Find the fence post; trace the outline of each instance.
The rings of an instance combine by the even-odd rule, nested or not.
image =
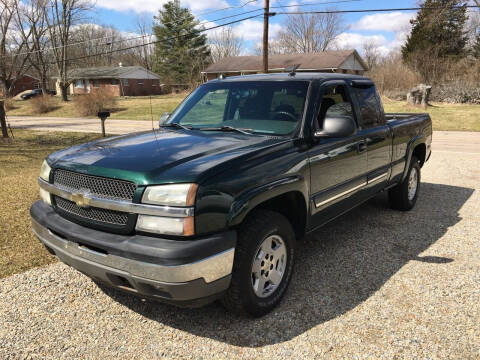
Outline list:
[[[4,138],[8,138],[8,131],[6,123],[6,115],[4,105],[4,101],[2,100],[0,100],[0,124],[2,131],[2,135]]]

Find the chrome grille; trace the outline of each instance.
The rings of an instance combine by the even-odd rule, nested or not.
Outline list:
[[[76,205],[75,203],[57,196],[55,196],[55,202],[57,207],[66,212],[72,215],[88,220],[93,220],[104,223],[118,225],[126,225],[128,220],[128,213],[121,212],[98,208],[90,207],[92,208],[82,208]]]
[[[54,185],[61,189],[72,193],[79,192],[87,192],[91,195],[102,198],[114,200],[132,201],[136,190],[136,185],[132,182],[83,174],[61,169],[56,169],[53,174]],[[126,230],[130,214],[122,212],[99,208],[94,207],[84,208],[77,206],[74,202],[55,196],[55,208],[65,213],[74,219],[85,220],[90,220],[107,225],[112,225],[121,226]],[[97,226],[92,223],[92,227]]]
[[[54,185],[64,190],[72,192],[83,190],[88,190],[93,195],[111,199],[132,200],[137,186],[131,182],[120,180],[87,175],[61,169],[56,169],[54,172]]]

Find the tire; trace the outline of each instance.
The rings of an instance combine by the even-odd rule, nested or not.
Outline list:
[[[404,211],[409,211],[414,207],[418,197],[420,189],[421,179],[421,174],[419,162],[416,157],[412,157],[409,170],[406,177],[403,182],[394,187],[389,190],[389,198],[390,206],[394,209]],[[412,193],[413,184],[415,186],[413,195]]]
[[[267,210],[257,210],[252,213],[239,228],[237,244],[235,252],[231,284],[222,300],[223,305],[229,310],[237,314],[258,317],[265,315],[277,306],[281,300],[287,288],[292,275],[293,269],[296,241],[294,232],[288,220],[282,215],[276,212]],[[283,276],[279,275],[283,268]],[[261,286],[265,280],[265,287]],[[272,280],[278,281],[277,285]],[[268,248],[273,250],[267,252]]]

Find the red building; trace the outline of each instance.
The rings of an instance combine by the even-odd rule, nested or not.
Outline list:
[[[160,84],[160,77],[156,74],[140,66],[129,66],[127,67],[120,66],[116,67],[102,67],[73,69],[69,74],[69,81],[71,81],[69,89],[69,93],[75,95],[84,94],[97,91],[101,89],[106,89],[116,96],[134,96],[157,95],[162,94],[162,84]],[[60,95],[59,83],[57,79],[57,94]]]
[[[27,74],[26,74],[21,77],[15,81],[15,85],[14,86],[12,95],[15,96],[24,91],[28,90],[32,90],[38,88],[40,83],[39,79]],[[5,96],[3,95],[3,91],[1,88],[0,90],[0,97]]]

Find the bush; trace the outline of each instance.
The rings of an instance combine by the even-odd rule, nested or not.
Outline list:
[[[115,107],[117,99],[111,92],[105,89],[100,89],[92,91],[90,94],[79,95],[74,98],[74,103],[79,115],[84,116],[97,116],[98,112],[104,111],[108,111]]]
[[[54,110],[57,106],[57,100],[51,96],[49,95],[41,95],[43,96],[38,96],[31,99],[30,102],[33,114],[42,114],[50,112]]]
[[[13,98],[9,98],[5,100],[4,101],[4,107],[6,111],[14,110],[16,108],[15,104],[15,100]]]

